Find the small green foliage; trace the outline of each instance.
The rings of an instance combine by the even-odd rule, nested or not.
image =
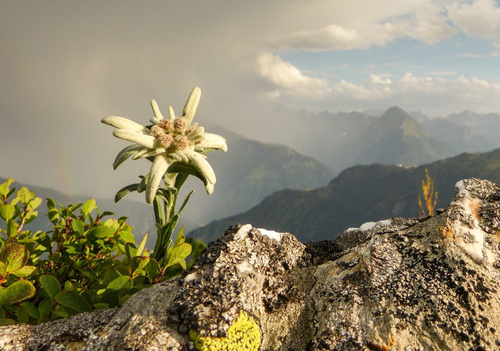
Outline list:
[[[23,226],[37,216],[36,209],[43,201],[31,191],[23,187],[17,192],[9,187],[14,181],[10,178],[0,186],[0,217],[6,226],[0,225],[0,325],[16,323],[38,323],[65,317],[95,309],[121,306],[136,292],[157,283],[174,277],[189,265],[193,259],[200,255],[205,245],[192,239],[186,240],[181,229],[173,245],[169,248],[164,260],[157,262],[145,247],[148,236],[147,233],[138,246],[125,217],[111,218],[114,214],[108,211],[101,212],[94,199],[89,199],[85,203],[66,206],[47,198],[48,218],[52,224],[52,230],[45,232],[24,230]],[[185,262],[191,257],[190,263]]]
[[[261,341],[261,332],[259,327],[253,318],[247,315],[244,311],[240,311],[238,318],[228,329],[226,337],[219,338],[211,337],[202,337],[194,330],[190,330],[189,333],[190,338],[194,343],[195,348],[200,351],[227,351],[238,350],[255,351],[259,350]]]

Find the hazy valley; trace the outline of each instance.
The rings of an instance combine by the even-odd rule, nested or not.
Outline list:
[[[291,112],[284,109],[276,110],[275,118],[269,119],[269,129],[279,130],[279,124],[288,123],[287,132],[272,136],[273,143],[251,140],[215,125],[207,126],[209,130],[227,137],[229,153],[213,153],[208,157],[217,175],[216,191],[208,197],[195,179],[184,188],[196,188],[197,192],[184,211],[181,223],[193,235],[209,241],[220,235],[226,226],[238,222],[250,222],[255,225],[277,230],[292,231],[302,240],[306,241],[330,238],[350,226],[358,226],[364,222],[396,216],[416,216],[418,212],[417,196],[420,191],[420,183],[425,174],[423,169],[428,168],[440,194],[439,203],[447,203],[452,195],[454,182],[465,177],[479,177],[499,182],[500,152],[478,153],[455,156],[463,152],[488,151],[500,146],[495,134],[500,128],[500,114],[477,114],[467,111],[442,118],[430,118],[418,112],[407,113],[397,106],[384,111],[312,114],[304,112]],[[97,199],[101,209],[114,211],[117,215],[129,217],[137,238],[149,231],[155,234],[152,209],[143,203],[125,199],[116,204],[110,199]],[[51,197],[65,204],[86,201],[86,196],[72,196],[48,189],[25,184],[43,198]],[[41,205],[41,218],[30,227],[47,230],[48,224]]]

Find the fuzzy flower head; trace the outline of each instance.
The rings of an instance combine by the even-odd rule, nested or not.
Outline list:
[[[153,164],[149,173],[143,180],[142,188],[146,189],[146,200],[149,204],[153,201],[162,179],[167,187],[174,187],[177,173],[185,173],[197,176],[204,182],[208,194],[212,193],[216,179],[213,169],[206,160],[206,153],[219,149],[227,151],[226,139],[216,134],[205,133],[204,128],[192,123],[200,98],[201,90],[197,86],[191,93],[184,108],[182,116],[176,117],[173,108],[169,106],[169,118],[164,118],[155,100],[150,101],[154,115],[150,126],[143,126],[126,118],[114,116],[105,117],[102,122],[117,128],[112,134],[117,137],[134,143],[121,151],[117,156],[113,165],[115,169],[132,155],[132,159],[145,158],[152,160]]]

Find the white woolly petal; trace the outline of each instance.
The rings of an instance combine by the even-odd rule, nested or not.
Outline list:
[[[126,129],[118,129],[113,132],[113,135],[119,138],[139,144],[151,149],[155,148],[155,139],[153,136],[140,133]]]
[[[156,120],[160,120],[164,118],[160,110],[158,105],[154,99],[152,99],[150,103],[153,110],[153,113],[156,119]]]
[[[201,149],[199,150],[208,149],[221,149],[225,152],[227,152],[227,148],[226,139],[219,135],[210,133],[204,133],[204,139],[199,143],[195,145],[196,149]]]
[[[109,116],[104,118],[103,118],[101,122],[105,124],[107,124],[119,129],[123,129],[138,132],[143,132],[145,129],[145,127],[129,119],[117,116]]]
[[[183,111],[183,116],[185,116],[188,123],[189,124],[191,123],[193,119],[195,114],[200,100],[201,94],[201,90],[199,87],[195,87],[192,91],[187,101]]]
[[[182,151],[187,157],[189,159],[189,163],[191,164],[201,172],[208,181],[209,183],[216,184],[216,177],[214,172],[211,166],[205,158],[197,152],[190,149],[186,149]],[[209,190],[207,187],[207,193]]]
[[[146,148],[145,149],[141,151],[136,153],[132,158],[134,160],[141,158],[144,158],[156,156],[162,153],[164,153],[166,152],[165,148],[150,149]]]
[[[168,160],[164,154],[159,154],[161,155],[156,156],[154,160],[151,168],[149,180],[147,185],[146,194],[146,203],[152,203],[158,189],[160,183],[169,165]]]
[[[175,158],[180,158],[180,160],[178,160],[185,163],[189,163],[189,159],[185,153],[181,150],[176,150],[174,153],[168,154]]]
[[[173,106],[169,106],[169,116],[172,121],[175,120],[176,116],[175,118],[175,113],[173,108],[171,107]]]

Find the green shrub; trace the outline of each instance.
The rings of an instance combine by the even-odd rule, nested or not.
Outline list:
[[[0,325],[16,323],[38,323],[97,309],[121,306],[135,292],[175,276],[188,266],[186,259],[194,259],[205,247],[203,243],[190,239],[185,239],[181,229],[174,243],[168,250],[164,263],[159,264],[145,248],[147,236],[136,246],[131,226],[127,225],[125,217],[111,218],[114,214],[108,211],[101,212],[92,198],[83,203],[66,206],[47,198],[48,218],[52,224],[52,230],[45,232],[24,230],[24,225],[34,220],[38,214],[36,210],[43,200],[23,186],[19,191],[9,188],[14,179],[10,178],[0,186],[0,218],[6,225],[0,231]]]

